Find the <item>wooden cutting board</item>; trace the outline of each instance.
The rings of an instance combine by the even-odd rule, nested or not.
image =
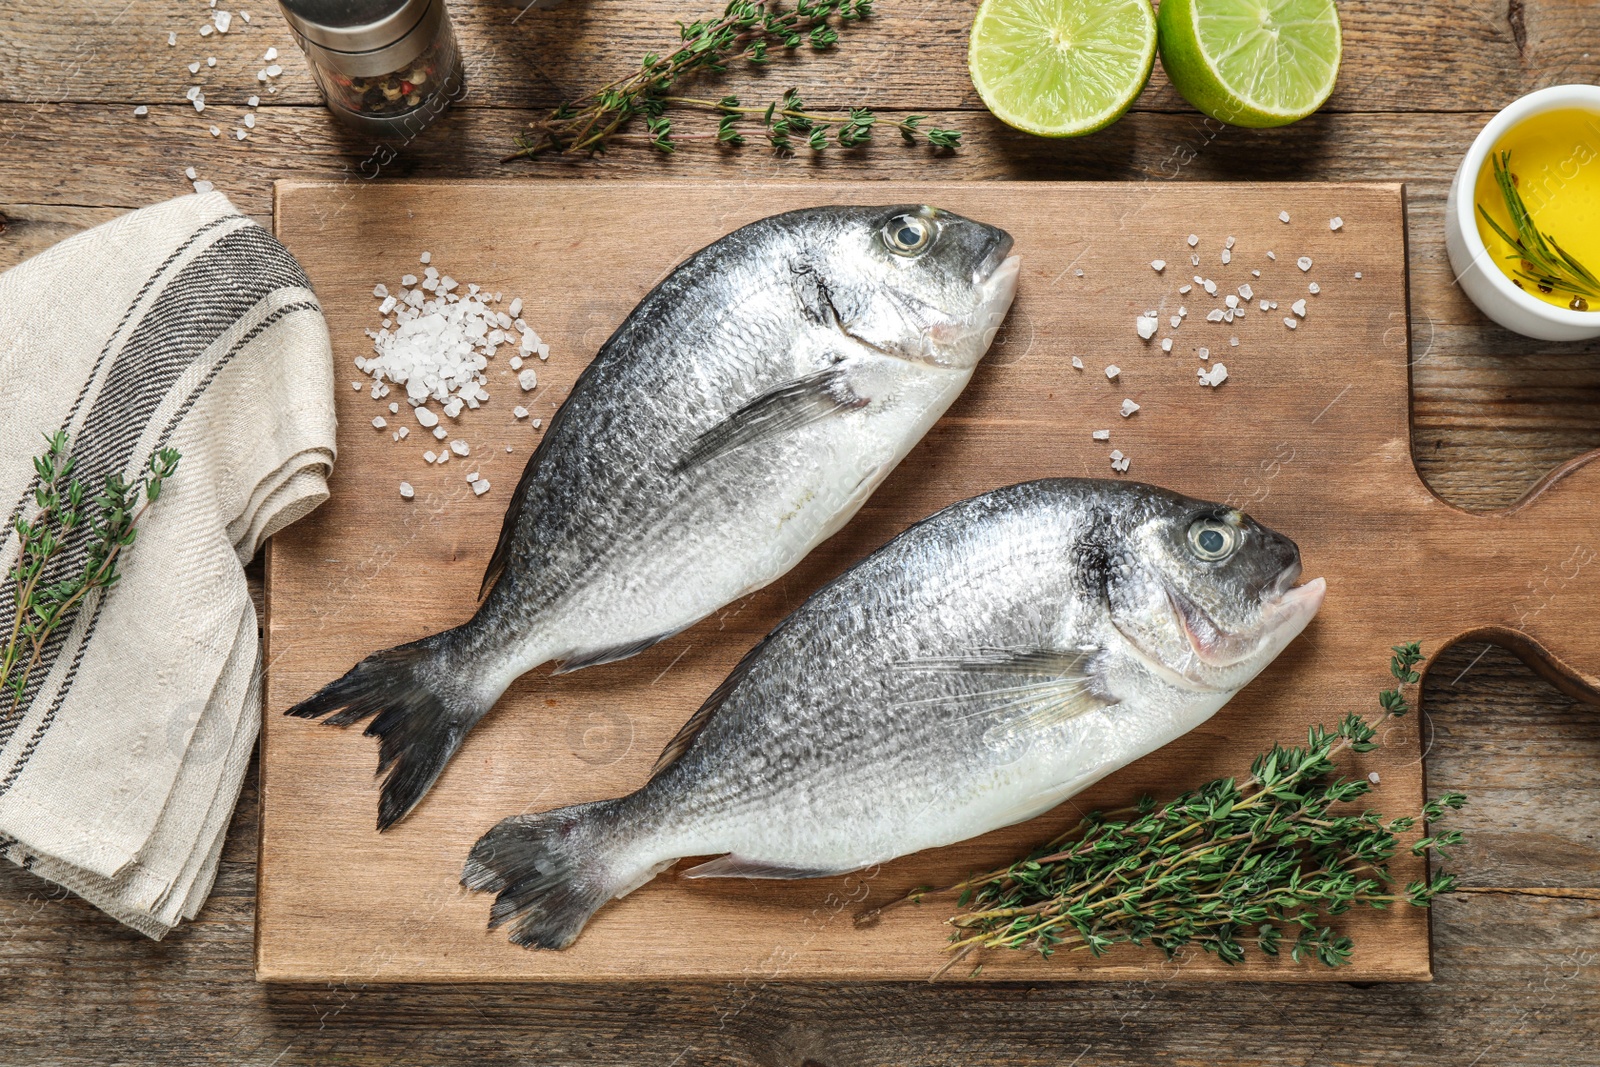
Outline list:
[[[1575,460],[1507,512],[1473,516],[1441,503],[1420,481],[1410,459],[1404,189],[1394,185],[1285,185],[968,183],[647,184],[567,181],[490,184],[278,184],[277,232],[307,270],[329,317],[338,375],[339,458],[326,505],[272,541],[268,554],[268,682],[263,750],[257,972],[262,980],[449,981],[466,980],[729,981],[732,1004],[742,984],[791,979],[925,979],[942,965],[949,900],[934,898],[859,928],[854,917],[919,885],[940,885],[1015,857],[1093,810],[1243,772],[1256,751],[1375,704],[1391,643],[1418,638],[1431,654],[1464,637],[1508,643],[1565,690],[1592,700],[1600,690],[1600,466]],[[847,878],[794,882],[683,881],[672,871],[599,913],[572,949],[525,952],[485,929],[490,898],[461,890],[456,879],[471,843],[503,816],[620,794],[641,785],[660,749],[744,652],[809,593],[914,521],[953,501],[1019,480],[1058,475],[1110,476],[1113,447],[1132,458],[1127,476],[1241,506],[1300,542],[1308,576],[1325,575],[1330,588],[1322,615],[1268,671],[1209,723],[1033,822]],[[468,619],[510,492],[541,431],[510,414],[521,403],[545,421],[602,342],[655,282],[691,252],[747,221],[801,205],[931,202],[1009,229],[1025,266],[1008,324],[965,394],[847,528],[775,585],[630,661],[555,678],[543,667],[513,686],[413,815],[388,835],[375,833],[374,740],[280,714],[365,655]],[[551,345],[535,393],[523,394],[503,356],[490,367],[492,401],[454,426],[472,456],[426,467],[420,430],[399,444],[370,424],[388,408],[350,386],[378,319],[372,286],[415,271],[424,249],[445,274],[525,299],[525,317]],[[1202,954],[1167,964],[1149,952],[987,955],[982,979],[1175,977],[1294,980],[1422,980],[1431,975],[1425,911],[1359,911],[1342,924],[1357,942],[1353,965],[1338,971],[1257,956],[1231,969]],[[1396,723],[1358,769],[1379,776],[1372,803],[1391,815],[1418,812],[1425,786],[1416,719]],[[1244,282],[1256,298],[1232,325],[1205,318]],[[1218,390],[1196,385],[1201,345],[1231,373]],[[1158,308],[1163,329],[1148,345],[1136,336],[1135,316]],[[1196,274],[1217,280],[1220,295],[1179,291]],[[467,489],[469,468],[493,483],[482,498]],[[1420,861],[1394,863],[1400,882],[1421,876]],[[1142,405],[1130,419],[1118,414],[1124,397]]]

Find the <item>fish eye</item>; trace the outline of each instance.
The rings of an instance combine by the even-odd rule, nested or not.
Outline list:
[[[883,229],[883,238],[888,248],[894,253],[906,256],[915,255],[927,247],[933,237],[933,226],[928,220],[918,215],[910,214],[901,214],[890,219]]]
[[[1190,526],[1187,537],[1191,550],[1198,559],[1207,562],[1216,562],[1226,559],[1236,551],[1242,539],[1238,528],[1218,518],[1207,516],[1196,519]]]

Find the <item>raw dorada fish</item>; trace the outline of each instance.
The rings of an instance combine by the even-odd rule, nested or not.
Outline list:
[[[525,469],[483,581],[487,594],[472,619],[459,627],[368,657],[288,713],[344,726],[375,715],[365,734],[379,738],[380,830],[402,818],[429,789],[471,729],[520,675],[549,661],[565,672],[630,657],[781,576],[844,524],[964,389],[1012,302],[1019,267],[1006,232],[932,207],[815,207],[748,224],[697,253],[665,278],[630,314],[579,378]]]
[[[506,819],[479,840],[465,866],[463,886],[497,893],[490,926],[510,925],[512,942],[547,948],[567,947],[601,904],[634,890],[681,857],[718,855],[686,872],[687,877],[805,878],[841,874],[1029,819],[1208,719],[1306,627],[1324,599],[1322,578],[1294,588],[1302,569],[1296,544],[1235,510],[1136,483],[1049,479],[1016,485],[956,504],[905,532],[814,595],[751,651],[663,752],[648,783],[627,796]]]

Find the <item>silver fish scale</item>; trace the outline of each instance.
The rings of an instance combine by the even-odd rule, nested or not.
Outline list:
[[[667,837],[683,831],[722,852],[710,839],[762,811],[825,826],[850,827],[873,815],[887,793],[943,793],[949,784],[980,777],[1004,754],[986,747],[983,736],[1003,713],[971,708],[959,700],[975,683],[964,675],[918,670],[918,661],[967,655],[982,648],[1021,648],[1105,642],[1106,618],[1077,591],[1097,584],[1092,556],[1076,550],[1085,534],[1110,534],[1095,524],[1114,509],[1072,483],[1031,483],[953,506],[894,542],[809,600],[750,655],[733,687],[683,757],[636,796],[635,818],[653,808],[664,821],[644,817]]]

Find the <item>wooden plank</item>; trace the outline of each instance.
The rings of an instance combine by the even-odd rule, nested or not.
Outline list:
[[[251,25],[235,19],[227,35],[198,36],[205,11],[144,0],[102,9],[65,9],[46,0],[10,0],[0,11],[0,38],[12,43],[0,57],[0,101],[180,104],[189,84],[204,84],[208,102],[239,104],[258,87],[255,77],[267,46],[277,47],[283,68],[278,102],[316,105],[320,100],[285,24],[270,2],[254,7]],[[1509,10],[1504,0],[1467,0],[1453,4],[1400,5],[1391,0],[1345,0],[1339,5],[1345,32],[1344,66],[1339,86],[1327,107],[1333,112],[1494,110],[1525,92],[1557,81],[1600,81],[1600,37],[1587,0],[1521,0]],[[662,53],[675,45],[677,20],[713,15],[724,5],[716,0],[685,4],[679,0],[570,0],[557,10],[521,12],[522,3],[449,3],[475,105],[491,107],[546,108],[630,70],[646,52]],[[941,4],[880,3],[875,17],[848,28],[832,52],[785,57],[764,72],[734,69],[725,79],[697,83],[708,96],[731,91],[755,100],[798,85],[810,101],[836,107],[860,105],[929,111],[980,107],[964,67],[975,0]],[[1143,110],[1191,111],[1158,68],[1137,106]],[[1448,77],[1419,78],[1407,55],[1448,56]],[[219,64],[191,76],[186,64],[210,56]],[[178,32],[177,47],[167,46],[168,31]]]
[[[949,980],[931,985],[752,982],[618,987],[599,997],[591,985],[261,985],[250,980],[257,807],[253,772],[229,834],[217,890],[200,918],[159,943],[151,943],[21,870],[0,867],[0,1027],[6,1035],[6,1061],[38,1067],[95,1067],[107,1063],[379,1067],[400,1063],[466,1063],[499,1067],[528,1062],[609,1065],[671,1063],[850,1067],[909,1062],[939,1067],[1085,1064],[1146,1067],[1153,1063],[1417,1065],[1594,1065],[1600,1030],[1592,1005],[1600,992],[1600,947],[1593,900],[1534,897],[1514,892],[1449,895],[1433,908],[1435,982],[1424,984],[1329,983],[1291,996],[1270,987],[1173,981],[990,985]],[[1537,879],[1596,893],[1595,864],[1564,862],[1564,848],[1587,848],[1600,794],[1590,787],[1600,750],[1600,718],[1549,689],[1506,652],[1462,647],[1442,655],[1422,695],[1430,725],[1429,788],[1471,792],[1474,801],[1459,817],[1485,829],[1516,826],[1520,834],[1497,841],[1481,868],[1471,843],[1451,865],[1469,886],[1510,885],[1502,858],[1535,840],[1550,862]],[[1555,789],[1549,804],[1515,803],[1533,761],[1537,780]]]
[[[1108,446],[1090,444],[1087,429],[1109,423],[1142,477],[1216,499],[1235,499],[1301,540],[1312,573],[1327,573],[1336,592],[1310,639],[1217,719],[1087,795],[1086,808],[1239,770],[1231,760],[1342,712],[1355,656],[1405,632],[1438,643],[1493,615],[1495,584],[1450,515],[1406,472],[1406,343],[1385,353],[1383,336],[1405,320],[1400,200],[1394,187],[1177,186],[1148,193],[1123,186],[958,185],[819,190],[817,186],[590,187],[586,186],[283,186],[276,223],[320,290],[342,362],[363,350],[371,280],[408,270],[410,247],[427,248],[452,274],[529,296],[532,320],[558,355],[540,373],[556,397],[629,306],[683,254],[748,218],[816,200],[923,197],[1013,230],[1026,267],[1021,296],[988,371],[847,530],[770,590],[625,664],[553,679],[538,671],[518,684],[412,819],[382,839],[372,831],[371,743],[273,715],[364,655],[467,617],[500,514],[487,500],[455,504],[456,468],[422,469],[416,444],[397,445],[367,428],[373,401],[341,389],[341,460],[329,505],[275,544],[269,556],[269,683],[259,971],[272,980],[356,975],[394,979],[723,977],[747,972],[780,952],[789,977],[921,977],[938,954],[938,926],[902,910],[869,931],[852,931],[840,916],[1014,855],[1076,816],[1068,811],[965,845],[896,862],[874,879],[702,889],[664,877],[601,913],[575,947],[562,953],[525,953],[481,934],[483,906],[455,888],[454,872],[471,841],[502,814],[624,792],[637,785],[657,750],[747,648],[808,591],[908,523],[952,500],[1027,477],[1101,472]],[[1182,234],[1204,230],[1209,269],[1231,287],[1263,267],[1256,292],[1298,300],[1307,278],[1291,262],[1302,251],[1323,259],[1325,288],[1303,330],[1290,334],[1276,314],[1222,328],[1201,321],[1212,300],[1178,296],[1181,269],[1155,276],[1150,258],[1186,259]],[[1423,916],[1403,911],[1353,920],[1382,927],[1387,951],[1360,961],[1364,978],[1422,977],[1427,971]],[[1375,757],[1393,807],[1414,811],[1422,788],[1413,732]],[[1136,311],[1157,303],[1195,307],[1171,358],[1143,348],[1130,329]],[[501,445],[529,446],[527,431],[491,406],[460,425],[503,486]],[[1010,955],[988,965],[1000,977],[1143,972],[1143,962],[1068,960],[1049,965]],[[1430,552],[1459,557],[1487,597],[1462,580],[1436,595],[1406,575]],[[1192,349],[1208,343],[1236,369],[1224,392],[1195,392]],[[1391,523],[1433,528],[1377,567],[1354,548],[1394,540]],[[489,242],[462,240],[482,213],[537,220]],[[1521,530],[1541,553],[1569,533],[1547,513]],[[639,248],[624,204],[654,202],[651,245]],[[1199,961],[1194,973],[1315,977],[1304,969],[1254,966],[1236,971]],[[616,750],[586,750],[583,725],[611,722]],[[432,505],[419,509],[384,490],[405,476]],[[1274,216],[1285,192],[1300,206],[1300,226],[1285,228]],[[1225,233],[1239,236],[1232,269],[1214,263]],[[1113,417],[1123,394],[1146,405],[1133,422]],[[373,274],[356,234],[393,262]],[[1114,386],[1098,372],[1110,360],[1125,367]],[[714,926],[724,935],[708,946],[694,932]],[[1066,366],[1071,354],[1086,356],[1087,373]],[[1338,235],[1325,222],[1337,212],[1347,221]],[[1380,586],[1393,611],[1370,604]],[[363,856],[358,876],[343,857]]]

